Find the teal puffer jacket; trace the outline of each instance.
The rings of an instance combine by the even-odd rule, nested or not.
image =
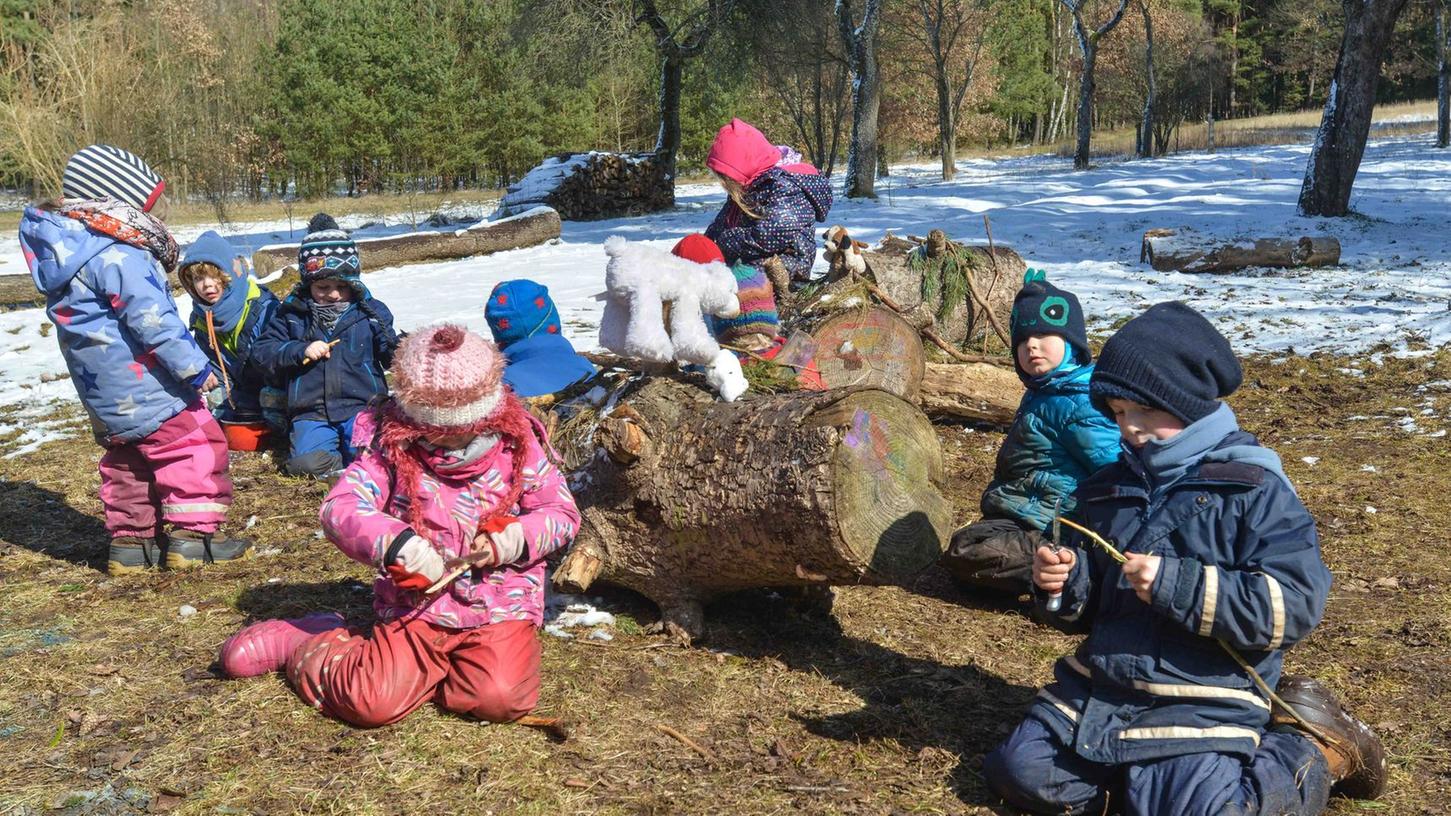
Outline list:
[[[984,517],[1019,519],[1037,529],[1046,529],[1050,525],[1055,502],[1062,498],[1061,512],[1071,511],[1075,505],[1072,495],[1078,484],[1099,469],[1117,461],[1120,451],[1120,434],[1115,424],[1090,404],[1089,387],[1093,364],[1080,365],[1067,359],[1058,369],[1040,377],[1024,381],[1028,388],[997,457],[994,478],[983,495],[981,506]]]

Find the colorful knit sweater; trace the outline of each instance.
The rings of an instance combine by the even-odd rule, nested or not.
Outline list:
[[[732,268],[738,285],[738,297],[740,304],[740,314],[733,318],[710,317],[712,332],[718,342],[729,344],[745,335],[760,334],[775,337],[779,329],[779,321],[774,290],[762,267],[737,262]]]

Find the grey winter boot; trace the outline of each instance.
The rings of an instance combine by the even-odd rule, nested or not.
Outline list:
[[[118,537],[111,540],[108,557],[107,571],[110,576],[117,576],[142,573],[159,566],[161,562],[161,549],[153,537]]]
[[[178,570],[192,568],[217,562],[239,560],[249,557],[255,551],[251,540],[228,538],[219,534],[204,534],[187,530],[175,530],[170,534],[166,557],[166,565],[169,569]]]

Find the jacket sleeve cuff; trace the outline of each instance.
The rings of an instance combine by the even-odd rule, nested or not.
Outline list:
[[[385,567],[396,563],[403,547],[416,535],[411,528],[405,526],[395,537],[393,541],[384,554],[381,565]]]
[[[1197,559],[1163,556],[1151,592],[1152,606],[1157,610],[1177,620],[1189,620],[1192,615],[1199,587],[1202,581],[1203,565]]]

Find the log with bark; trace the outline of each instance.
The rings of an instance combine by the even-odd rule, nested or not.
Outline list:
[[[997,365],[981,363],[927,363],[918,398],[919,405],[930,416],[970,420],[998,426],[1011,425],[1023,395],[1024,387],[1014,370]]]
[[[1226,239],[1203,235],[1189,230],[1167,229],[1151,229],[1144,233],[1141,248],[1141,262],[1148,262],[1156,271],[1178,271],[1194,273],[1232,272],[1251,267],[1289,268],[1333,266],[1339,264],[1341,248],[1337,238],[1327,235]]]
[[[423,231],[382,238],[364,238],[356,240],[364,272],[400,265],[462,258],[533,246],[558,238],[561,231],[561,221],[558,213],[543,206],[515,216],[481,223],[455,231]],[[259,277],[265,277],[277,271],[296,264],[298,243],[264,246],[253,254],[254,273]]]
[[[566,220],[592,220],[644,214],[674,208],[674,178],[667,158],[652,152],[627,154],[603,152],[561,154],[548,158],[511,186],[500,203],[495,217],[518,213],[533,207],[546,206],[555,209]]]
[[[874,388],[790,392],[731,403],[715,402],[705,390],[658,376],[628,392],[602,421],[591,442],[603,451],[570,478],[585,519],[580,534],[552,578],[559,589],[581,593],[598,579],[636,590],[660,605],[664,629],[690,640],[704,633],[702,604],[725,593],[750,588],[901,582],[936,562],[950,536],[951,508],[941,489],[944,477],[941,449],[929,421],[915,406]]]

